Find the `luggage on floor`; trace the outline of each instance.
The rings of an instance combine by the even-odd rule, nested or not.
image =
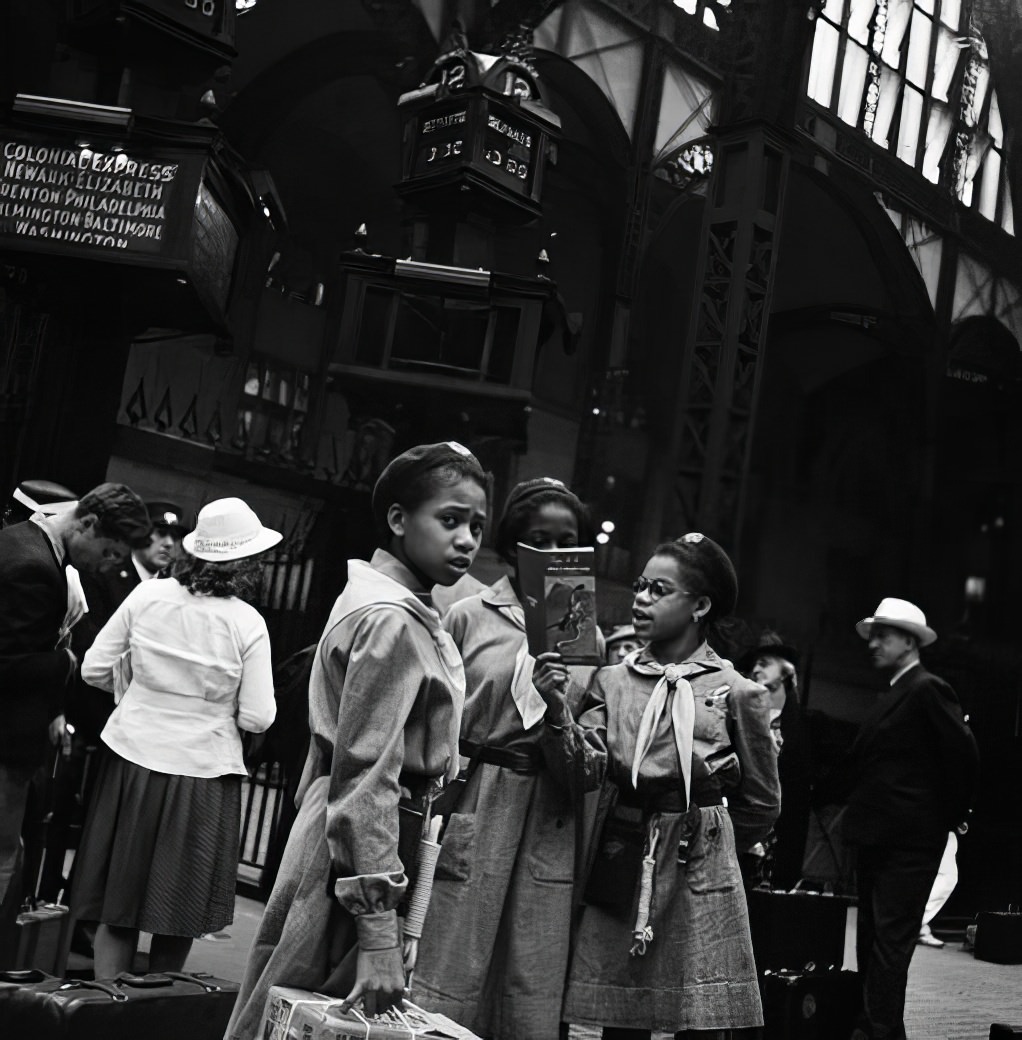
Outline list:
[[[1017,908],[1009,908],[1009,912],[982,912],[977,914],[974,944],[974,955],[977,959],[1000,964],[1022,964],[1022,915]]]
[[[6,986],[0,991],[0,1037],[31,1037],[35,1040],[183,1040],[222,1040],[237,994],[238,984],[203,974],[167,973],[140,976],[122,975],[113,980],[91,981],[49,978]],[[0,978],[8,978],[18,973],[0,973]]]
[[[761,989],[764,1017],[764,1040],[848,1040],[862,1008],[861,977],[855,972],[830,969],[797,971],[785,970],[764,972],[761,976]]]
[[[57,904],[42,903],[31,909],[25,909],[17,917],[17,946],[13,963],[3,966],[14,969],[36,969],[57,977],[63,977],[66,969],[70,943],[70,930],[71,920],[68,907]]]
[[[748,892],[748,906],[753,949],[758,970],[799,969],[811,962],[821,968],[833,966],[840,969],[844,960],[845,934],[848,911],[855,901],[845,897],[797,891],[790,892],[755,889]]]
[[[990,1026],[989,1040],[1010,1040],[1010,1038],[1022,1038],[1022,1025],[1013,1026],[995,1023]]]
[[[291,987],[275,986],[270,989],[264,1016],[258,1034],[259,1040],[420,1040],[480,1040],[473,1033],[442,1015],[426,1011],[407,1001],[403,1001],[403,1008],[371,1019],[364,1016],[358,1006],[343,1014],[340,1010],[340,999]]]

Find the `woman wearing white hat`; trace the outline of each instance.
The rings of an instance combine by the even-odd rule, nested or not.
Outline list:
[[[222,929],[233,920],[243,766],[240,731],[263,732],[275,715],[268,631],[263,618],[246,600],[258,587],[261,564],[256,557],[279,542],[282,535],[263,527],[255,513],[239,498],[213,501],[199,512],[196,529],[183,538],[184,558],[176,562],[171,580],[143,582],[131,592],[101,631],[82,662],[82,677],[90,684],[114,693],[117,705],[101,735],[109,750],[84,831],[71,909],[80,920],[100,922],[95,941],[95,976],[107,979],[130,969],[140,931],[152,933],[150,971],[180,971],[195,937]]]

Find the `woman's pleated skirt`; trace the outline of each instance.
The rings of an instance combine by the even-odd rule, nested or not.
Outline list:
[[[70,905],[76,918],[158,934],[195,938],[221,929],[233,920],[239,845],[241,776],[199,778],[160,773],[138,766],[105,749],[105,755],[77,857]]]

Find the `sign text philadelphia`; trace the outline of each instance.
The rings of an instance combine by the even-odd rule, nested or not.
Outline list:
[[[179,169],[178,164],[134,159],[122,152],[103,153],[92,149],[32,144],[9,140],[0,142],[0,234],[118,250],[159,252],[165,231],[168,198]]]

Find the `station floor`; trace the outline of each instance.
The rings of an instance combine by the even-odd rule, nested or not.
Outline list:
[[[913,958],[908,989],[906,1021],[909,1040],[988,1040],[991,1023],[1000,1022],[1022,1028],[1022,965],[1005,966],[979,961],[962,949],[960,938],[949,938],[943,949],[918,947]],[[189,970],[210,972],[220,977],[237,980],[241,978],[248,950],[256,931],[263,904],[240,895],[237,900],[235,921],[224,933],[195,943],[187,966]],[[598,1031],[572,1028],[572,1040],[598,1040]]]

